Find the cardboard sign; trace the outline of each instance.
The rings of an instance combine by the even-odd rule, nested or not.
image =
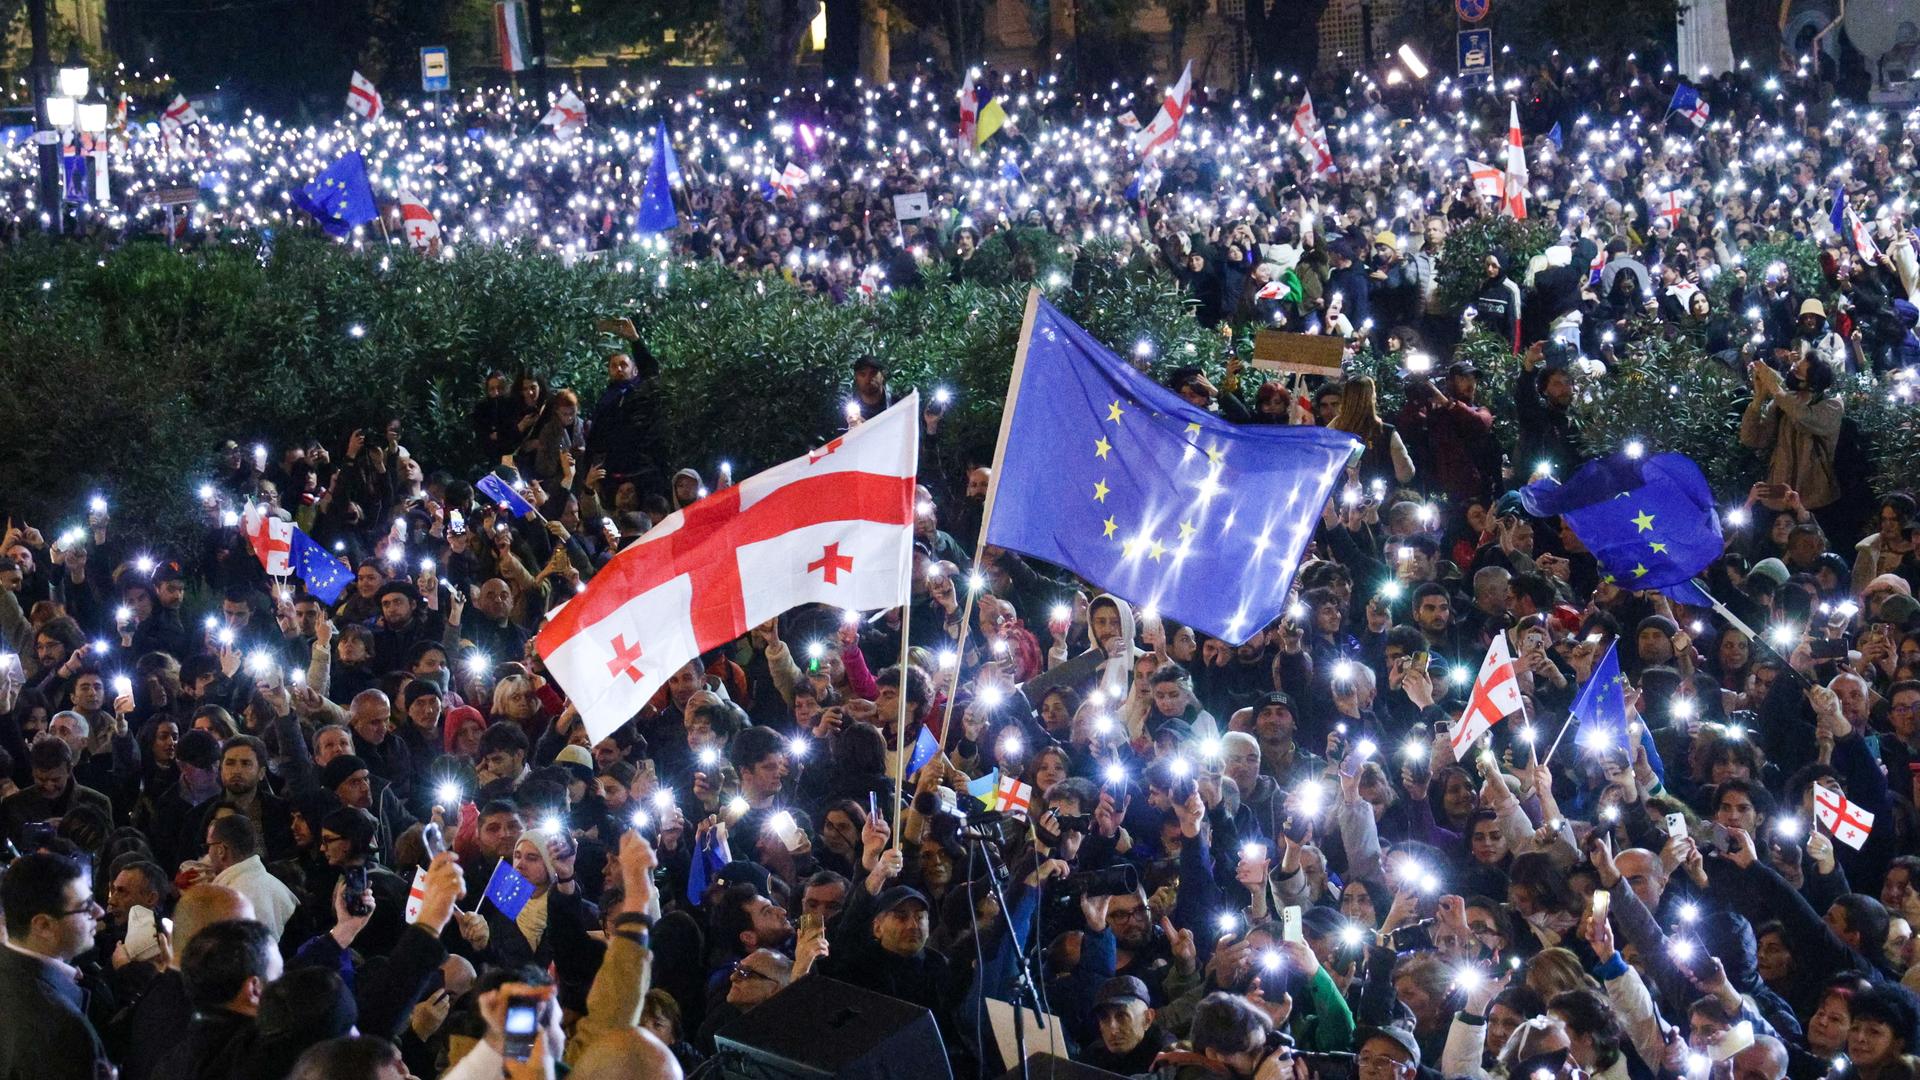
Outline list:
[[[1290,372],[1339,378],[1342,373],[1343,339],[1336,336],[1299,334],[1270,330],[1260,330],[1255,335],[1252,364],[1256,368],[1269,371]]]
[[[922,192],[895,195],[892,199],[895,219],[902,222],[925,218],[929,213],[928,193]]]

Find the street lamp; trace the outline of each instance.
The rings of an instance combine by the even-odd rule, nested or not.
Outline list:
[[[90,83],[90,71],[81,54],[77,43],[70,45],[66,61],[58,71],[57,81],[61,94],[76,101],[86,97]]]
[[[90,135],[100,135],[107,129],[109,108],[107,104],[97,91],[88,98],[80,101],[76,107],[76,122],[79,129]]]
[[[59,132],[72,127],[75,119],[76,107],[75,99],[61,94],[47,96],[45,103],[49,128],[54,131]]]

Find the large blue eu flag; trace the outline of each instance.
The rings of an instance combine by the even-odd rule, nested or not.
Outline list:
[[[1596,557],[1605,580],[1630,590],[1660,590],[1676,601],[1703,606],[1713,603],[1693,582],[1725,549],[1713,496],[1699,467],[1683,454],[1663,453],[1642,459],[1617,453],[1581,466],[1563,486],[1548,478],[1535,481],[1520,491],[1522,502],[1530,514],[1542,517],[1563,516],[1585,547]]]
[[[1036,294],[1032,300],[1002,431],[986,541],[1060,565],[1121,596],[1235,644],[1244,641],[1283,613],[1293,574],[1343,467],[1359,444],[1351,435],[1318,427],[1236,426],[1187,402],[1114,354]]]
[[[329,236],[340,238],[349,234],[354,227],[374,221],[379,215],[367,175],[364,160],[357,151],[350,151],[337,160],[312,181],[291,195],[294,205],[316,218]]]
[[[655,152],[645,177],[637,220],[638,230],[643,233],[657,233],[670,230],[680,223],[672,201],[671,187],[681,181],[681,172],[664,123],[656,126]]]

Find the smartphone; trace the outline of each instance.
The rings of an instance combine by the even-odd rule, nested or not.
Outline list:
[[[1596,920],[1604,919],[1608,916],[1610,909],[1610,893],[1602,889],[1598,889],[1592,894],[1591,901],[1592,914]]]
[[[448,530],[454,534],[463,534],[466,530],[466,524],[464,516],[460,510],[455,509],[448,511]]]
[[[437,857],[448,850],[443,831],[439,825],[430,821],[423,826],[422,839],[429,861]]]
[[[1816,638],[1809,641],[1812,658],[1819,660],[1844,659],[1848,654],[1849,648],[1845,638]]]
[[[368,887],[368,873],[366,865],[349,866],[343,873],[344,889],[344,906],[347,913],[355,917],[363,917],[369,915],[372,909],[366,902],[364,894]]]
[[[1726,827],[1718,822],[1710,824],[1709,833],[1709,846],[1711,850],[1718,854],[1724,855],[1731,850],[1731,841],[1730,834]]]
[[[1302,921],[1301,908],[1297,906],[1288,906],[1283,909],[1282,918],[1283,935],[1281,940],[1289,942],[1304,942],[1302,930]]]
[[[1762,489],[1762,498],[1770,500],[1783,500],[1787,494],[1788,486],[1782,483],[1766,483],[1761,485]]]
[[[880,819],[878,808],[877,796],[874,792],[869,791],[868,821],[876,821]]]
[[[539,1026],[540,999],[524,995],[516,995],[509,998],[504,1023],[504,1056],[510,1060],[524,1062],[530,1058]]]
[[[1665,817],[1665,826],[1668,836],[1673,839],[1680,839],[1687,835],[1686,816],[1682,813],[1667,813]]]
[[[1709,1046],[1706,1056],[1714,1063],[1725,1062],[1754,1044],[1753,1025],[1747,1022],[1741,1022],[1728,1029]]]

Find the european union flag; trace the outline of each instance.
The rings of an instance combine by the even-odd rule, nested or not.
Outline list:
[[[670,230],[680,223],[672,198],[672,185],[680,177],[680,170],[663,121],[656,126],[655,151],[645,179],[636,226],[642,233],[657,233]]]
[[[923,725],[910,755],[905,772],[909,776],[915,773],[924,765],[940,752],[940,741],[931,734],[930,730]]]
[[[1563,486],[1548,478],[1535,481],[1520,491],[1527,512],[1540,517],[1562,516],[1599,563],[1606,580],[1632,590],[1658,589],[1679,602],[1705,606],[1712,603],[1693,581],[1725,549],[1713,496],[1698,466],[1682,454],[1665,453],[1642,459],[1619,453],[1582,465]]]
[[[1572,716],[1580,723],[1582,733],[1594,730],[1617,733],[1624,731],[1627,721],[1624,687],[1628,683],[1619,666],[1616,641],[1610,643],[1606,653],[1595,666],[1589,680],[1582,688],[1572,707]]]
[[[1116,356],[1036,294],[1032,295],[997,460],[986,541],[1058,564],[1134,602],[1145,603],[1208,634],[1240,643],[1282,614],[1294,572],[1326,502],[1358,442],[1351,435],[1321,427],[1237,426],[1190,404]]]
[[[1833,189],[1833,193],[1830,208],[1830,223],[1835,233],[1843,237],[1849,235],[1849,229],[1846,220],[1846,214],[1848,207],[1848,198],[1844,189],[1841,185],[1836,184]]]
[[[507,510],[516,517],[523,518],[534,514],[535,508],[505,480],[497,474],[490,472],[479,479],[475,485],[477,490],[500,507]]]
[[[291,195],[294,205],[316,218],[329,236],[346,237],[354,227],[376,220],[378,213],[363,159],[357,151],[350,151],[332,164],[311,182]]]
[[[1018,164],[1011,160],[1004,160],[1001,165],[1000,172],[1002,178],[1016,183],[1025,184],[1024,175]]]
[[[717,840],[715,832],[710,830],[701,840],[694,854],[689,870],[687,893],[689,903],[698,906],[705,903],[709,883],[732,860],[729,845]]]
[[[1556,149],[1563,149],[1563,133],[1561,123],[1557,120],[1552,126],[1547,134],[1547,138],[1552,142]]]
[[[353,577],[352,572],[301,529],[295,526],[289,556],[292,571],[303,581],[308,592],[328,604],[333,604]]]
[[[534,885],[514,868],[508,858],[502,858],[497,863],[484,891],[484,899],[492,902],[499,911],[511,918],[516,918],[534,894]]]

